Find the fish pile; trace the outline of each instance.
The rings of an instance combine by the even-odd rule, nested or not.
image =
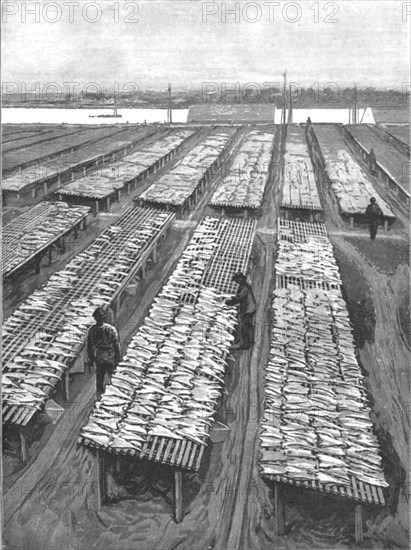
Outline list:
[[[287,240],[291,242],[305,242],[312,236],[327,237],[327,232],[325,224],[321,222],[301,222],[282,218],[278,218],[278,239]]]
[[[48,165],[46,164],[41,164],[37,162],[36,164],[23,169],[20,171],[4,177],[2,180],[2,189],[6,191],[13,191],[17,192],[22,190],[25,187],[39,180],[51,177],[58,174],[58,171],[55,167],[56,163]]]
[[[90,208],[83,206],[70,206],[63,202],[42,202],[32,208],[3,227],[2,258],[3,277],[40,251],[48,246],[75,226],[89,213]]]
[[[191,196],[227,146],[236,130],[231,128],[226,130],[214,130],[210,135],[205,138],[188,153],[167,173],[140,195],[140,198],[148,202],[163,204],[168,204],[181,206]]]
[[[348,125],[344,126],[344,130],[360,147],[364,151],[369,153],[372,148],[376,156],[377,165],[399,186],[408,194],[410,189],[411,174],[409,168],[409,156],[399,150],[396,145],[387,140],[380,129],[374,125],[362,124],[356,125]]]
[[[251,130],[241,146],[239,151],[236,155],[229,171],[224,177],[223,181],[218,187],[209,204],[216,206],[223,206],[257,208],[261,206],[265,189],[268,179],[272,153],[273,143],[273,134],[263,132],[259,130]]]
[[[92,315],[96,307],[109,304],[138,262],[143,252],[149,249],[154,239],[162,229],[174,219],[174,215],[150,209],[137,208],[127,211],[116,223],[109,227],[82,252],[75,257],[65,268],[51,277],[43,288],[34,292],[3,324],[3,372],[13,383],[3,394],[4,406],[15,403],[17,395],[22,395],[22,387],[26,394],[20,405],[38,408],[46,398],[29,391],[34,385],[48,396],[64,372],[56,373],[43,362],[57,359],[67,366],[74,361],[84,343],[88,328],[95,323]],[[40,386],[36,370],[37,361],[41,361],[42,379]]]
[[[89,142],[80,148],[48,161],[37,160],[35,164],[3,178],[2,185],[3,189],[9,191],[19,191],[28,185],[47,178],[54,178],[66,171],[71,171],[86,163],[94,162],[98,159],[102,157],[102,151],[104,155],[116,153],[126,147],[135,144],[140,134],[130,130],[108,129],[110,135],[106,136],[102,135],[100,129],[98,129],[99,136],[97,141],[93,142]],[[96,134],[96,128],[92,133]]]
[[[114,161],[108,164],[103,168],[99,168],[92,172],[58,189],[56,193],[63,196],[78,196],[96,199],[106,198],[118,190],[123,188],[126,184],[139,176],[149,168],[180,145],[193,133],[193,130],[180,129],[166,135],[138,150],[122,157],[121,161]]]
[[[232,343],[235,320],[234,311],[226,306],[220,293],[211,289],[201,289],[196,304],[182,304],[177,297],[181,291],[181,286],[173,295],[169,293],[173,286],[169,284],[155,300],[148,316],[131,342],[126,354],[118,366],[110,384],[101,398],[96,404],[87,424],[81,431],[80,440],[84,442],[90,441],[95,445],[116,452],[140,452],[149,435],[180,440],[188,440],[200,445],[207,444],[210,427],[224,387],[225,357]]]
[[[286,143],[286,151],[284,155],[284,164],[282,194],[281,206],[287,208],[297,208],[313,210],[322,210],[314,173],[305,140],[304,130],[301,128],[294,128],[288,131]]]
[[[369,203],[371,197],[375,197],[385,217],[395,217],[390,207],[376,191],[364,172],[347,150],[344,142],[337,129],[333,126],[323,126],[315,127],[315,133],[325,161],[325,167],[330,183],[332,189],[336,197],[342,213],[347,215],[360,214],[364,214]]]
[[[305,241],[290,241],[281,239],[278,241],[277,258],[275,268],[277,276],[285,276],[317,281],[323,283],[327,283],[335,285],[341,285],[341,280],[338,268],[334,258],[332,245],[326,237],[318,236],[309,236]]]
[[[265,369],[265,394],[264,415],[260,432],[260,473],[264,476],[280,476],[285,480],[318,482],[324,485],[351,487],[351,478],[380,487],[387,487],[382,471],[379,445],[373,430],[363,377],[356,358],[354,342],[348,312],[339,287],[327,291],[320,289],[301,289],[293,284],[285,288],[276,288],[273,294],[272,307],[273,322],[268,363]]]
[[[224,387],[225,359],[234,338],[233,333],[236,322],[235,308],[225,305],[226,294],[219,289],[205,286],[204,281],[210,263],[221,245],[221,236],[230,220],[206,217],[198,227],[169,279],[153,302],[150,312],[132,339],[127,351],[100,400],[96,404],[87,424],[80,433],[80,441],[87,445],[97,446],[115,452],[138,454],[150,437],[156,436],[176,440],[191,441],[199,445],[207,445],[211,424]],[[251,243],[244,240],[243,246],[250,249]]]

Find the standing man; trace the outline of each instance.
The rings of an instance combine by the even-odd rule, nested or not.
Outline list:
[[[236,294],[233,298],[226,301],[226,305],[239,305],[238,314],[238,340],[232,347],[232,349],[242,349],[246,350],[251,348],[254,343],[254,318],[256,310],[256,301],[251,287],[247,282],[245,275],[239,271],[231,279],[239,285]]]
[[[118,334],[116,328],[107,322],[107,313],[102,307],[98,307],[93,314],[96,324],[92,326],[89,330],[87,338],[87,353],[90,366],[95,363],[96,367],[96,392],[97,398],[99,400],[104,390],[104,377],[107,372],[110,380],[116,366],[121,361],[121,353]]]
[[[375,240],[376,235],[378,230],[379,219],[383,216],[382,212],[374,197],[370,198],[370,203],[367,207],[365,214],[368,218],[368,222],[370,235],[371,240]]]
[[[373,175],[377,174],[376,173],[376,157],[373,148],[371,148],[369,155],[369,160],[370,170]]]

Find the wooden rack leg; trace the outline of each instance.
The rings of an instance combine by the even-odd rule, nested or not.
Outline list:
[[[20,441],[21,459],[24,464],[27,462],[27,445],[26,438],[22,431],[23,430],[19,430]]]
[[[387,218],[384,222],[384,228],[385,232],[388,232],[388,222]]]
[[[155,245],[152,252],[152,258],[155,263],[157,260],[157,245]]]
[[[283,496],[283,492],[281,484],[275,482],[274,487],[274,495],[275,517],[277,535],[282,536],[285,532],[285,506]]]
[[[352,215],[349,219],[350,223],[350,229],[353,229],[354,227],[354,219]]]
[[[95,202],[95,214],[97,215],[99,211],[99,202],[97,199]]]
[[[38,274],[40,273],[40,266],[41,258],[39,253],[38,255],[36,255],[34,260],[35,262],[35,273]]]
[[[175,501],[175,519],[177,523],[181,522],[183,517],[182,500],[182,474],[181,470],[175,470],[174,474],[175,488],[175,495],[174,493]]]
[[[64,397],[65,401],[69,401],[70,396],[69,379],[69,370],[67,369],[64,375]]]
[[[97,451],[96,469],[97,471],[97,510],[106,502],[107,498],[107,479],[106,460],[103,452]]]
[[[361,504],[357,504],[355,510],[355,537],[356,543],[360,544],[361,543],[363,542],[363,529],[362,510],[362,506]]]
[[[52,262],[52,245],[51,245],[48,250],[49,264],[50,266]]]

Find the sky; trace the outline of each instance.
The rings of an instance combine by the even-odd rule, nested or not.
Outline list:
[[[121,0],[39,2],[2,0],[2,71],[3,91],[6,83],[24,84],[28,90],[36,82],[43,84],[55,82],[64,89],[64,83],[73,82],[81,84],[95,82],[100,86],[131,87],[164,89],[169,81],[176,87],[200,87],[207,82],[245,85],[250,82],[279,82],[286,67],[289,79],[303,86],[333,82],[342,87],[356,83],[359,87],[393,88],[400,89],[409,80],[409,50],[411,6],[397,0],[340,0],[336,2],[317,2],[306,0],[295,2],[274,1],[208,2],[197,0],[154,0],[129,2]]]

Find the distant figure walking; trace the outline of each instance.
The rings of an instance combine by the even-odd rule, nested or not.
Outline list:
[[[369,155],[369,164],[370,170],[373,175],[375,175],[377,172],[376,168],[377,168],[376,158],[374,150],[371,148]]]
[[[368,218],[368,222],[370,235],[371,240],[375,240],[378,229],[379,220],[383,215],[383,214],[379,206],[374,197],[370,198],[370,203],[367,207],[365,214]]]
[[[95,363],[96,367],[96,390],[97,398],[99,400],[104,390],[104,380],[106,373],[110,379],[116,366],[121,360],[121,353],[118,333],[115,327],[107,322],[107,313],[102,307],[98,307],[93,314],[96,324],[89,328],[87,340],[87,353],[90,367]]]
[[[238,320],[239,324],[237,334],[238,334],[236,343],[231,347],[234,349],[242,349],[246,350],[251,348],[254,343],[254,318],[256,310],[256,301],[251,287],[247,282],[245,275],[239,271],[233,276],[232,280],[238,284],[238,288],[235,296],[225,302],[228,305],[238,305]]]

